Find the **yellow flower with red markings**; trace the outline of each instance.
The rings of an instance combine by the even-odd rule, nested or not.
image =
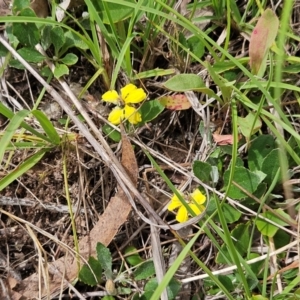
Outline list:
[[[115,104],[116,106],[111,112],[108,117],[108,121],[115,125],[119,124],[124,120],[128,120],[132,124],[136,124],[142,121],[141,115],[133,105],[141,102],[146,99],[147,96],[145,92],[142,88],[138,88],[133,84],[129,84],[122,88],[120,96],[117,91],[113,90],[107,92],[102,95],[102,100],[108,102]]]
[[[182,192],[178,191],[185,200],[187,204],[195,214],[195,215],[199,215],[200,214],[205,210],[205,206],[202,204],[204,204],[206,200],[206,196],[200,192],[201,191],[197,189],[192,193],[190,194],[186,197]],[[182,203],[178,197],[174,194],[171,199],[171,203],[167,206],[169,211],[173,211],[177,209],[176,220],[181,223],[182,223],[188,220],[188,217],[189,213],[187,209]]]

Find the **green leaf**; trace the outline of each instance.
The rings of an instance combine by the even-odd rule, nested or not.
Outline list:
[[[243,167],[236,167],[234,171],[233,181],[235,182],[251,194],[255,192],[258,186],[261,181],[259,176],[256,174]],[[228,193],[228,196],[235,199],[241,199],[246,197],[247,195],[238,188],[238,187],[231,183]],[[227,186],[229,181],[230,171],[231,170],[226,170],[224,174],[224,186]]]
[[[164,96],[159,99],[159,102],[166,108],[172,110],[185,110],[190,108],[191,106],[191,104],[187,97],[183,94],[175,94],[177,95],[172,95]]]
[[[248,152],[248,163],[249,169],[253,171],[256,170],[261,170],[263,162],[265,158],[271,151],[277,147],[273,136],[269,135],[261,135],[258,137],[252,142]]]
[[[41,44],[43,48],[45,51],[49,48],[52,43],[51,35],[51,31],[53,27],[54,26],[47,25],[42,29],[41,34]]]
[[[33,47],[37,44],[38,44],[40,40],[40,36],[39,31],[35,23],[27,23],[21,22],[23,23],[13,23],[13,32],[14,36],[16,36],[20,43],[25,46],[29,46]],[[35,13],[31,10],[31,9],[27,8],[23,10],[22,9],[21,15],[23,16],[27,16],[36,17]]]
[[[274,12],[270,9],[266,9],[262,15],[259,19],[252,33],[250,40],[249,48],[250,64],[252,73],[256,75],[260,72],[263,72],[259,76],[263,76],[264,71],[260,70],[265,70],[266,64],[266,57],[270,48],[274,42],[277,35],[279,25],[279,21],[277,17]]]
[[[106,275],[107,279],[111,279],[112,273],[112,257],[109,249],[99,242],[98,242],[96,247],[97,257]]]
[[[211,165],[205,162],[199,161],[194,161],[193,166],[193,171],[195,176],[199,179],[205,183],[207,183],[211,182],[211,177],[212,169]]]
[[[201,41],[197,36],[191,36],[187,41],[188,47],[192,53],[196,55],[199,59],[200,58],[204,55],[205,51],[205,49],[204,45]],[[192,62],[195,61],[192,57]]]
[[[190,91],[192,90],[202,92],[208,91],[209,90],[205,85],[203,81],[200,76],[193,74],[179,74],[174,76],[168,80],[163,84],[164,87],[170,90],[178,92]]]
[[[133,246],[128,246],[125,250],[126,257],[125,258],[126,262],[132,266],[135,266],[143,262],[144,261],[141,257],[137,252],[137,249]],[[132,253],[131,255],[127,256],[127,255],[131,253]]]
[[[257,219],[256,222],[257,229],[262,233],[260,234],[270,237],[274,237],[279,228],[276,226],[262,219]],[[271,212],[268,211],[264,213],[261,215],[279,225],[284,226],[288,226],[288,224],[276,216]],[[281,209],[277,209],[276,212],[287,219],[291,220],[290,219],[290,216],[287,214]]]
[[[168,89],[176,92],[193,91],[201,92],[215,98],[222,103],[222,101],[220,97],[214,93],[211,89],[207,88],[200,76],[193,74],[179,74],[174,76],[168,80],[164,83],[163,84],[164,87]]]
[[[106,124],[102,126],[102,130],[109,138],[115,142],[119,142],[121,140],[121,136],[120,132],[116,131],[114,128],[107,124]]]
[[[146,279],[154,275],[155,273],[155,269],[154,264],[152,260],[151,260],[143,263],[139,266],[137,268],[133,273],[135,280],[141,280]]]
[[[242,256],[247,253],[249,243],[250,239],[250,231],[249,226],[250,228],[250,222],[249,222],[245,224],[239,224],[233,229],[231,233],[232,237],[236,240],[235,242],[235,246],[236,248]]]
[[[139,113],[140,111],[142,118],[142,122],[138,125],[142,125],[154,119],[164,110],[164,107],[158,100],[154,99],[156,100],[148,101],[144,102],[141,106],[139,110]]]
[[[65,64],[68,65],[73,65],[77,63],[78,59],[78,58],[75,54],[71,53],[69,53],[64,56],[66,57],[61,58],[60,61]]]
[[[9,64],[9,66],[20,70],[25,70],[25,68],[21,62],[20,62],[16,59],[10,59]]]
[[[237,118],[238,125],[242,134],[248,139],[250,137],[254,134],[261,128],[262,124],[260,118],[255,118],[255,114],[251,112],[244,118],[240,117]]]
[[[46,152],[47,152],[51,149],[45,148],[40,150],[33,155],[17,167],[6,176],[1,179],[0,182],[0,191],[1,191],[11,183],[25,173],[40,161]]]
[[[91,256],[88,261],[88,265],[84,265],[81,269],[78,276],[79,280],[83,282],[88,285],[93,286],[97,285],[101,280],[102,274],[102,268],[100,263],[98,260]]]
[[[12,11],[14,15],[17,15],[18,13],[19,12],[25,8],[29,7],[30,5],[30,0],[14,0],[13,2]]]
[[[54,73],[55,78],[59,78],[64,75],[68,75],[69,73],[69,68],[65,65],[64,64],[60,64],[56,63]]]
[[[55,50],[55,55],[59,55],[58,54],[59,51],[66,41],[66,40],[63,29],[61,27],[57,26],[51,28],[50,33],[50,37],[51,41],[54,46]]]
[[[241,212],[240,212],[236,209],[230,205],[226,203],[223,203],[222,208],[223,213],[226,221],[226,223],[230,224],[235,222],[239,220],[241,216]]]
[[[85,42],[83,37],[81,38],[77,35],[70,31],[67,31],[65,34],[65,43],[61,52],[65,52],[68,49],[72,47],[74,47],[84,50],[90,49],[87,43]]]
[[[280,167],[279,154],[279,149],[274,149],[264,158],[261,169],[266,175],[266,176],[265,180],[268,185],[272,185],[271,184],[274,179],[277,172]]]
[[[36,50],[32,48],[25,47],[23,48],[22,48],[17,51],[27,62],[36,63],[42,62],[45,58],[45,56],[41,54]]]
[[[262,278],[262,273],[264,262],[265,261],[258,261],[249,265],[254,274],[256,274],[256,275],[258,279]],[[248,260],[254,259],[259,257],[261,256],[257,253],[250,253],[248,257]]]
[[[233,292],[234,288],[232,281],[232,278],[230,276],[224,275],[218,275],[217,277],[219,280],[224,286],[227,290],[231,292],[232,290]]]
[[[33,110],[32,113],[36,118],[39,122],[43,128],[45,132],[54,145],[59,145],[60,141],[60,137],[54,127],[45,114],[41,111],[37,110]]]
[[[2,162],[5,151],[10,142],[12,138],[15,134],[18,128],[19,128],[25,117],[27,117],[30,112],[27,110],[22,110],[18,112],[13,116],[4,132],[4,133],[1,139],[0,140],[0,146],[1,144],[0,151],[0,162]]]
[[[24,122],[21,122],[21,126],[25,129],[30,132],[37,137],[41,139],[51,143],[51,139],[50,141],[49,138],[37,131],[33,128]],[[15,115],[12,111],[0,102],[0,114],[1,114],[11,120]]]
[[[175,299],[175,298],[180,290],[181,286],[181,285],[176,279],[172,278],[171,279],[167,287],[168,300]],[[145,288],[144,287],[145,292],[141,298],[142,299],[150,299],[153,293],[158,286],[157,280],[156,278],[152,278],[146,283]]]

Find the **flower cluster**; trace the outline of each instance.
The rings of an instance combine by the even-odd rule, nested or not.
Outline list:
[[[182,196],[185,200],[193,212],[197,215],[201,214],[205,209],[204,205],[203,204],[206,200],[206,196],[201,193],[200,190],[196,189],[193,193],[190,194],[186,197],[182,192],[178,191]],[[167,206],[169,211],[173,211],[176,209],[178,209],[176,217],[176,220],[181,223],[187,221],[189,213],[178,197],[174,194],[171,199],[171,203]]]
[[[108,102],[115,104],[116,106],[110,113],[108,117],[108,121],[115,125],[120,124],[124,119],[130,121],[128,122],[132,124],[136,124],[142,121],[141,114],[137,110],[132,104],[140,103],[147,98],[145,91],[141,88],[137,88],[134,84],[129,84],[122,88],[120,96],[117,91],[113,90],[107,92],[102,95],[102,100]]]

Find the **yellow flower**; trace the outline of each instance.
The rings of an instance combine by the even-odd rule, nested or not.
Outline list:
[[[201,193],[200,190],[196,189],[193,193],[189,194],[188,198],[187,200],[183,193],[179,192],[186,201],[188,205],[195,214],[198,215],[202,213],[205,209],[204,205],[202,205],[206,200],[206,196]],[[187,221],[188,219],[188,215],[189,213],[178,197],[174,194],[169,205],[168,206],[168,210],[171,211],[178,209],[177,215],[176,216],[176,220],[181,223]]]
[[[109,115],[108,119],[112,124],[117,125],[123,120],[126,119],[132,124],[136,124],[142,121],[141,115],[134,106],[130,105],[133,104],[139,103],[146,99],[146,95],[145,91],[141,88],[137,88],[134,84],[129,84],[122,88],[121,89],[121,96],[114,90],[106,92],[102,96],[102,100],[108,102],[109,102],[114,104],[118,106],[114,108]]]

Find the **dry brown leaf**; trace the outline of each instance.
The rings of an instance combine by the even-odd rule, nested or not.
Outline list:
[[[233,144],[233,135],[221,135],[217,133],[213,133],[213,137],[214,141],[215,142],[219,145],[226,145]],[[240,141],[240,137],[239,135],[239,139]]]
[[[119,187],[117,194],[111,198],[107,207],[90,233],[89,236],[84,237],[79,243],[79,252],[82,257],[86,259],[90,256],[95,254],[96,245],[99,241],[106,246],[108,246],[118,231],[120,226],[125,223],[131,210],[131,206],[123,191]],[[51,280],[48,284],[50,288],[50,293],[52,296],[61,290],[62,274],[66,274],[64,278],[70,282],[77,278],[79,272],[76,259],[73,256],[67,255],[48,265],[51,275]],[[132,146],[124,133],[122,135],[122,165],[135,185],[137,185],[138,171],[138,167]],[[35,273],[21,282],[15,291],[30,299],[34,298],[38,298],[38,284],[39,276]],[[43,286],[42,296],[46,296],[47,292]],[[65,281],[63,287],[66,289],[67,285]]]

